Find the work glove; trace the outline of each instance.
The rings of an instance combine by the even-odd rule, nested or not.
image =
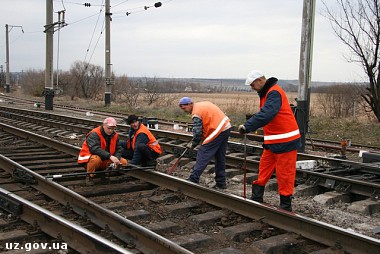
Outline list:
[[[238,128],[239,133],[241,134],[245,134],[246,132],[246,127],[244,125],[240,125]]]
[[[186,145],[187,150],[188,149],[193,149],[197,146],[196,145],[195,146],[192,140]]]

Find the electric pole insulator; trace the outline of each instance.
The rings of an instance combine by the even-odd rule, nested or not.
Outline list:
[[[162,5],[162,3],[160,2],[156,2],[154,5],[155,8],[161,7]]]

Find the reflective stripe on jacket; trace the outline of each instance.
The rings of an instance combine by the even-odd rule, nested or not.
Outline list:
[[[192,112],[192,117],[199,117],[202,121],[203,125],[202,128],[202,132],[203,144],[207,144],[213,140],[222,132],[230,128],[229,124],[230,120],[217,106],[210,102],[206,101],[204,102],[199,102],[194,104]]]
[[[158,154],[162,154],[162,150],[158,142],[151,132],[150,131],[144,124],[140,123],[139,129],[136,131],[132,140],[132,149],[135,150],[135,145],[137,137],[140,133],[142,133],[146,134],[149,140],[147,145],[154,151]],[[128,139],[127,144],[127,148],[131,147],[130,146],[130,139]]]
[[[264,105],[268,94],[272,91],[277,91],[281,96],[282,103],[279,111],[275,117],[268,124],[263,127],[264,133],[264,144],[272,144],[289,142],[300,138],[300,134],[299,129],[297,123],[286,96],[284,91],[280,88],[278,84],[274,84],[268,91],[265,96],[260,99],[260,108]]]
[[[88,162],[89,159],[92,154],[91,155],[90,149],[87,144],[87,141],[85,140],[83,144],[80,152],[78,158],[78,163],[84,163]],[[100,142],[100,147],[104,150],[105,150],[107,145],[101,131],[101,126],[100,126],[90,131],[86,136],[86,138],[92,133],[94,132],[99,136]],[[112,137],[109,148],[111,150],[109,151],[111,155],[114,155],[116,151],[116,143],[118,139],[118,135],[116,132]]]

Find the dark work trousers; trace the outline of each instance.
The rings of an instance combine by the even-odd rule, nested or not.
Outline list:
[[[122,157],[132,161],[129,162],[136,165],[140,165],[145,166],[145,165],[147,161],[151,161],[157,159],[158,155],[158,154],[151,149],[148,145],[141,143],[137,146],[137,148],[136,152],[132,149],[123,149],[122,153]]]
[[[188,180],[192,182],[198,183],[201,175],[211,160],[214,159],[215,163],[215,180],[217,184],[224,185],[226,184],[226,180],[225,165],[226,161],[225,156],[227,148],[228,139],[230,134],[231,129],[222,132],[213,140],[209,143],[200,146],[198,150],[197,149],[197,154],[196,163],[192,172]]]

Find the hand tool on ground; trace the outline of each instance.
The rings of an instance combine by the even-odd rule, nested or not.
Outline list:
[[[167,174],[169,174],[170,175],[174,170],[179,163],[180,159],[185,155],[188,150],[188,148],[186,148],[183,152],[171,167],[167,172]]]
[[[247,152],[247,134],[245,133],[243,138],[244,146],[244,161],[243,165],[244,175],[243,182],[244,186],[243,191],[243,196],[245,200],[246,196],[246,168]]]
[[[128,172],[131,171],[143,170],[144,171],[155,170],[155,167],[142,167],[135,165],[130,164],[126,166],[121,166],[120,168],[112,170],[107,169],[102,171],[88,172],[69,173],[65,174],[48,175],[44,177],[49,180],[53,180],[59,178],[65,178],[81,176],[86,176],[92,174],[110,174],[114,173],[123,174]]]

